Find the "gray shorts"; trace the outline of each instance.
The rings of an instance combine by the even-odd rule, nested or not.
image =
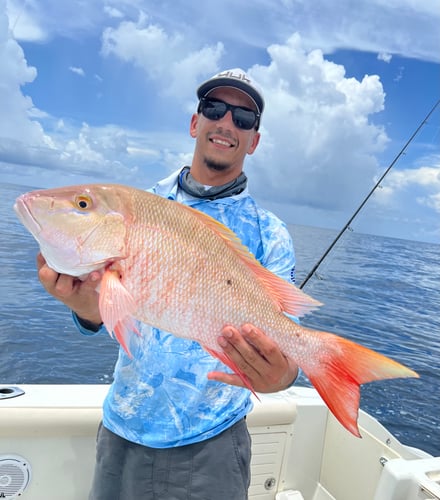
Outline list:
[[[114,434],[101,425],[98,431],[96,463],[92,489],[88,500],[246,500],[250,479],[251,442],[246,423],[243,419],[219,435],[202,442],[180,447],[161,449],[150,448],[130,442]]]

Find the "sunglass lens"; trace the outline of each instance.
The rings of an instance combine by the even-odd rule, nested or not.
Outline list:
[[[205,101],[203,106],[202,111],[205,117],[211,120],[217,120],[221,119],[225,115],[227,111],[227,104],[219,101]]]
[[[252,110],[248,110],[238,107],[233,110],[232,115],[234,124],[238,127],[245,130],[249,130],[255,125],[256,121],[256,115]]]

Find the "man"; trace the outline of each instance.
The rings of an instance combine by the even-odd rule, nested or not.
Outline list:
[[[142,324],[142,336],[133,335],[131,349],[133,360],[121,349],[108,395],[104,403],[103,422],[98,432],[96,465],[90,500],[135,500],[147,499],[168,500],[246,500],[250,477],[250,440],[244,417],[251,409],[250,394],[237,375],[225,372],[225,367],[202,349],[198,343],[177,337]],[[293,279],[295,261],[291,239],[284,224],[271,213],[258,207],[247,191],[243,163],[247,154],[253,154],[260,140],[259,128],[264,102],[261,91],[241,69],[221,72],[198,87],[199,107],[191,119],[190,134],[195,140],[194,156],[190,167],[186,167],[160,182],[151,190],[159,195],[187,204],[216,218],[233,230],[263,265],[287,280]],[[294,362],[283,355],[275,343],[252,325],[243,325],[240,331],[228,325],[219,334],[218,343],[249,379],[254,389],[260,392],[272,392],[287,388],[297,377],[298,369]],[[97,299],[97,273],[92,273],[83,283],[67,275],[59,275],[48,267],[40,255],[38,261],[40,279],[47,291],[70,307],[74,313],[74,320],[83,334],[90,335],[103,329]]]

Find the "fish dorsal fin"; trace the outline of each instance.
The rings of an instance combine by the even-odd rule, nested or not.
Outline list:
[[[245,245],[243,245],[237,235],[231,230],[223,224],[210,216],[191,207],[181,204],[182,207],[204,223],[209,229],[222,238],[226,244],[248,267],[268,292],[274,301],[279,310],[298,317],[308,313],[322,305],[321,303],[306,294],[294,285],[282,279],[261,265]]]

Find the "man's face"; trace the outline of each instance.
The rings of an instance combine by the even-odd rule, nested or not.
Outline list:
[[[237,175],[241,172],[246,154],[252,154],[258,145],[260,135],[255,129],[247,130],[240,129],[233,123],[231,111],[229,109],[226,114],[218,120],[211,120],[205,117],[201,113],[193,115],[190,130],[191,136],[197,139],[195,154],[202,155],[203,162],[212,170],[230,172],[235,171]],[[220,100],[232,105],[255,109],[255,105],[250,97],[236,89],[226,87],[216,89],[209,93],[208,97]]]

